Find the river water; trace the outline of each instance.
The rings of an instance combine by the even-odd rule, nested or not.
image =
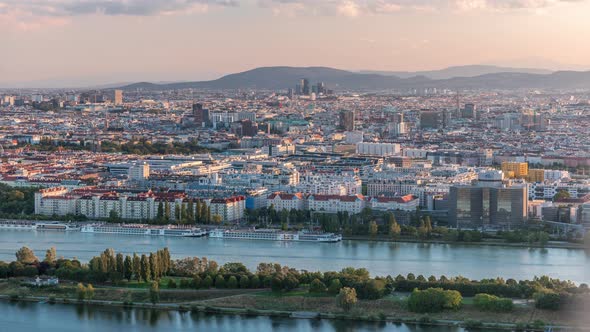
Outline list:
[[[260,316],[212,315],[200,313],[182,313],[175,311],[155,311],[147,309],[129,309],[41,303],[17,303],[0,301],[0,311],[3,315],[0,319],[0,331],[28,332],[33,331],[56,332],[90,332],[121,331],[130,332],[183,331],[250,332],[290,331],[305,332],[358,331],[427,332],[463,332],[464,329],[456,327],[434,327],[387,323],[360,322],[331,320],[315,320],[280,318]]]
[[[409,273],[450,277],[460,275],[474,279],[488,278],[499,276],[504,278],[527,279],[542,275],[579,282],[590,282],[590,252],[582,250],[549,248],[545,249],[535,249],[498,246],[471,246],[465,245],[401,243],[358,241],[343,241],[338,243],[283,242],[222,239],[161,237],[97,234],[74,232],[7,230],[0,230],[0,260],[11,261],[15,259],[14,253],[22,246],[30,246],[41,260],[46,249],[52,246],[56,247],[58,255],[69,258],[76,257],[85,262],[108,247],[125,254],[150,252],[167,246],[174,258],[192,256],[207,257],[221,264],[228,262],[242,262],[252,270],[261,262],[274,262],[300,269],[315,271],[336,271],[348,266],[366,268],[374,275],[393,275]]]

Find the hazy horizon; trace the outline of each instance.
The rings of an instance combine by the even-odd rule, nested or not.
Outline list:
[[[439,70],[446,67],[479,64],[526,68],[586,70],[590,68],[590,47],[585,40],[590,31],[586,13],[590,12],[590,0],[331,0],[322,1],[300,0],[130,0],[0,0],[0,33],[4,38],[3,52],[0,56],[0,87],[15,87],[84,86],[143,81],[193,81],[214,79],[227,74],[268,66],[324,66],[348,70],[403,71]]]

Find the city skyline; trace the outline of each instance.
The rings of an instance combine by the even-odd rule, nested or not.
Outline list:
[[[327,66],[349,70],[380,70],[413,71],[439,69],[455,65],[489,64],[518,67],[583,70],[590,68],[590,48],[584,45],[584,37],[590,28],[584,14],[590,10],[589,1],[527,0],[495,1],[486,0],[458,1],[429,0],[419,1],[392,0],[342,1],[273,0],[263,1],[212,0],[154,1],[88,1],[66,0],[41,2],[2,0],[0,4],[0,31],[5,37],[6,47],[0,63],[0,85],[4,87],[44,86],[50,83],[59,86],[77,86],[123,82],[206,80],[262,66]]]

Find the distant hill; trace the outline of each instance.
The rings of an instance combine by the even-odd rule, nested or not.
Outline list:
[[[544,74],[549,74],[553,72],[552,70],[533,68],[519,68],[505,67],[490,65],[468,65],[464,66],[454,66],[439,70],[411,72],[405,71],[360,71],[360,73],[371,74],[378,74],[388,76],[394,76],[402,78],[408,78],[418,76],[423,76],[435,80],[448,79],[458,77],[472,77],[489,74],[500,73],[513,73]]]
[[[336,90],[359,90],[363,91],[397,89],[422,88],[479,89],[516,89],[523,88],[546,89],[590,89],[590,72],[563,71],[548,73],[497,72],[470,77],[465,76],[442,79],[432,79],[424,75],[403,78],[393,75],[386,75],[374,73],[360,73],[324,67],[262,67],[239,73],[227,75],[215,80],[207,81],[158,84],[143,82],[123,86],[122,89],[131,90],[137,89],[156,90],[183,89],[189,88],[200,89],[286,89],[295,86],[300,79],[305,78],[309,79],[311,85],[322,81],[329,87]]]
[[[323,82],[330,87],[345,89],[379,89],[386,87],[398,86],[403,84],[402,80],[396,77],[373,74],[361,74],[348,71],[324,67],[262,67],[243,72],[224,76],[216,80],[195,82],[186,82],[167,84],[155,84],[143,82],[125,86],[124,89],[182,89],[186,88],[227,89],[252,88],[265,89],[283,89],[294,87],[303,78],[309,79],[311,85],[319,82]]]

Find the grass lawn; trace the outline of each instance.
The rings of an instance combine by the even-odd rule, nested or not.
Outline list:
[[[257,296],[270,297],[278,298],[287,297],[296,297],[294,296],[303,297],[326,297],[333,298],[334,296],[326,292],[318,293],[311,293],[305,289],[300,289],[287,292],[274,292],[270,290],[263,290],[253,294]]]
[[[160,302],[165,303],[178,303],[200,301],[223,297],[259,292],[261,290],[255,289],[160,289]],[[19,281],[10,281],[8,282],[0,282],[0,294],[7,295],[11,295],[41,297],[52,297],[56,299],[62,299],[77,300],[77,289],[76,284],[61,284],[55,287],[37,287],[23,286]],[[149,302],[149,292],[147,288],[148,283],[135,283],[128,287],[113,287],[101,285],[96,285],[93,300],[131,302],[136,303]]]

